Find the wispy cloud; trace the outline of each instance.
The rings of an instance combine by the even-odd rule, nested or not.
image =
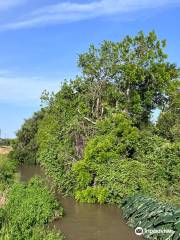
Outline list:
[[[104,16],[109,16],[117,14],[133,12],[139,10],[157,8],[163,7],[168,5],[179,4],[180,0],[154,0],[156,1],[148,0],[105,0],[95,1],[86,3],[82,3],[66,2],[44,6],[29,13],[25,17],[21,17],[21,19],[4,25],[0,29],[15,29],[37,27],[51,24],[55,24],[64,23],[78,21]],[[13,3],[13,1],[8,0]]]
[[[0,90],[1,88],[0,97],[0,103],[2,102],[18,104],[23,105],[29,105],[33,106],[35,105],[37,106],[40,102],[40,97],[42,93],[45,89],[50,92],[59,90],[60,85],[60,81],[58,80],[52,80],[50,81],[42,77],[41,78],[37,77],[22,77],[0,76]]]
[[[18,6],[23,4],[27,1],[25,0],[0,0],[0,11],[2,11],[10,9],[10,8]]]

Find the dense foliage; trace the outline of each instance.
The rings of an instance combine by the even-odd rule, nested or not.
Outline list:
[[[180,195],[179,182],[180,178],[179,147],[179,130],[178,78],[178,70],[175,65],[168,62],[167,57],[164,51],[165,41],[159,41],[154,31],[146,35],[142,31],[135,37],[126,36],[121,42],[104,41],[99,48],[91,45],[87,53],[79,55],[78,65],[82,70],[82,75],[68,82],[64,82],[59,92],[51,96],[46,92],[41,96],[45,106],[41,112],[34,115],[32,119],[26,121],[21,130],[18,132],[13,154],[16,159],[27,162],[37,159],[58,186],[63,193],[73,195],[78,201],[92,203],[121,203],[125,197],[133,195],[137,193],[154,197],[164,201],[179,203]],[[152,112],[158,108],[162,111],[156,125],[151,122]]]
[[[98,100],[96,105],[97,109],[96,113],[99,115],[97,111],[101,109],[101,114],[104,103],[104,93],[105,95],[109,84],[114,87],[112,94],[116,103],[116,106],[128,112],[138,125],[146,123],[149,121],[151,110],[157,107],[162,107],[167,100],[167,92],[169,87],[170,81],[173,78],[177,77],[177,72],[175,66],[166,61],[167,56],[164,52],[164,48],[166,45],[166,40],[162,41],[158,40],[156,34],[151,31],[146,37],[142,31],[137,36],[133,37],[127,36],[120,42],[116,43],[109,41],[104,41],[100,48],[96,48],[92,45],[87,53],[80,55],[79,61],[79,65],[82,69],[85,78],[93,84],[93,90],[92,97]]]
[[[63,210],[54,199],[52,195],[49,191],[40,180],[36,179],[31,180],[28,184],[19,184],[19,175],[17,172],[17,163],[6,155],[5,154],[1,155],[0,153],[0,239],[14,240],[15,239],[21,240],[30,239],[35,240],[39,239],[50,240],[58,240],[63,239],[62,235],[52,230],[48,230],[46,225],[55,218],[62,216]]]
[[[12,159],[14,159],[22,163],[22,162],[31,163],[36,163],[36,153],[38,148],[38,144],[35,139],[35,136],[37,132],[38,128],[39,121],[43,118],[43,111],[42,111],[35,113],[31,119],[26,120],[22,127],[17,133],[17,140],[16,138],[13,142],[12,140],[12,144],[14,151],[10,154],[12,155]]]
[[[9,159],[7,155],[1,155],[0,153],[0,193],[5,190],[6,190],[7,187],[13,183],[14,183],[15,179],[16,181],[18,177],[16,173],[16,162],[12,160]]]
[[[169,104],[165,106],[164,111],[161,113],[157,123],[157,130],[158,134],[173,142],[179,142],[180,140],[180,127],[179,129],[180,123],[180,103],[179,105],[180,94],[179,87],[180,89],[180,84],[179,80],[177,81],[176,81],[172,90],[170,91],[169,96]]]
[[[7,239],[20,240],[31,239],[35,240],[40,239],[45,239],[52,240],[59,239],[57,240],[63,239],[59,234],[48,230],[43,227],[55,218],[62,216],[63,210],[54,199],[52,195],[39,179],[33,179],[27,184],[22,184],[18,183],[13,186],[7,196],[8,200],[3,210],[2,209],[0,214],[1,224],[1,231],[0,235],[1,239]],[[3,223],[1,222],[3,217]]]
[[[134,196],[128,198],[124,200],[123,205],[124,217],[128,222],[129,225],[135,228],[138,227],[142,227],[145,239],[161,240],[167,239],[178,240],[180,235],[180,210],[177,208],[167,204],[160,203],[153,199],[141,196]],[[149,228],[152,231],[148,231]],[[163,231],[167,231],[163,233]]]
[[[136,37],[127,36],[122,42],[116,43],[105,41],[98,49],[91,45],[88,52],[80,55],[78,63],[82,70],[83,75],[68,83],[63,84],[60,91],[55,95],[49,96],[46,91],[41,98],[45,101],[45,108],[24,123],[22,128],[17,134],[17,139],[14,147],[13,156],[20,161],[38,161],[43,165],[47,172],[58,185],[60,189],[66,193],[74,195],[79,201],[119,203],[125,196],[139,192],[146,193],[178,202],[179,190],[178,186],[179,174],[178,152],[179,148],[178,137],[178,106],[176,102],[178,98],[178,80],[178,71],[175,66],[166,60],[167,56],[164,52],[165,42],[158,40],[154,32],[150,32],[146,37],[141,31]],[[150,121],[151,113],[157,106],[163,110],[155,128]],[[165,132],[167,124],[169,129]]]
[[[114,115],[111,119],[107,119],[97,124],[99,130],[96,136],[88,142],[84,152],[84,158],[73,165],[70,175],[74,176],[74,181],[75,197],[79,200],[83,200],[85,192],[92,192],[97,188],[104,189],[103,195],[104,202],[114,203],[118,203],[125,197],[139,192],[150,195],[154,195],[163,199],[178,201],[179,191],[179,178],[180,168],[179,161],[180,157],[178,144],[173,144],[163,139],[148,132],[140,131],[136,128],[122,115]],[[89,194],[90,202],[92,199],[91,193]],[[76,194],[76,189],[78,190]]]

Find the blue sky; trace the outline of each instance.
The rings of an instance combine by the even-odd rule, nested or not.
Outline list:
[[[98,0],[68,0],[70,1],[62,0],[0,0],[0,107],[0,127],[3,137],[13,137],[25,118],[31,116],[33,112],[39,109],[41,92],[45,89],[52,91],[57,91],[64,79],[74,78],[79,72],[77,65],[77,60],[78,54],[87,50],[90,43],[97,45],[103,40],[110,40],[119,41],[127,34],[134,35],[141,30],[147,31],[155,30],[158,35],[161,39],[167,38],[168,45],[166,50],[169,55],[169,60],[180,66],[180,0]]]

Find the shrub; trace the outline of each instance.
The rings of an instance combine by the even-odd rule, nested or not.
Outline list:
[[[88,187],[84,190],[80,190],[75,193],[75,199],[81,202],[94,203],[101,203],[99,204],[105,203],[108,195],[108,190],[104,187],[98,186],[94,186],[92,187]]]
[[[99,169],[97,170],[96,183],[106,187],[108,190],[108,202],[111,203],[119,203],[123,198],[135,194],[133,193],[142,192],[151,192],[153,183],[148,181],[149,171],[146,166],[146,165],[134,160],[121,160],[121,161],[113,163],[111,163],[111,165],[104,167],[106,166],[99,166]]]
[[[1,187],[0,187],[1,189],[0,190],[5,190],[6,187],[11,184],[15,181],[17,177],[16,170],[16,165],[15,161],[9,159],[7,155],[0,155],[0,183]]]
[[[43,187],[42,181],[38,179],[34,178],[27,184],[22,184],[18,183],[13,186],[8,195],[8,201],[4,209],[5,209],[6,217],[5,222],[2,229],[1,237],[9,236],[9,239],[19,240],[30,239],[34,239],[33,236],[34,234],[38,235],[36,227],[43,226],[53,220],[54,217],[60,217],[63,213],[63,209],[59,205],[54,199],[52,195],[46,187]]]
[[[136,193],[147,193],[152,196],[160,197],[162,199],[167,198],[168,201],[176,202],[178,201],[179,191],[178,183],[179,179],[179,145],[171,143],[167,140],[155,135],[148,130],[143,130],[141,131],[135,128],[130,120],[123,114],[114,114],[112,117],[102,120],[97,123],[97,134],[95,137],[88,141],[84,152],[84,156],[83,160],[76,162],[73,166],[69,174],[74,179],[72,188],[74,189],[74,193],[77,198],[81,192],[85,194],[82,201],[97,201],[92,196],[88,199],[87,195],[92,193],[91,186],[106,187],[108,194],[106,201],[109,203],[120,203],[124,197],[130,196]]]
[[[81,160],[82,161],[80,161],[73,165],[72,170],[73,175],[76,179],[76,184],[77,182],[76,187],[78,189],[83,189],[87,187],[89,186],[87,185],[90,185],[93,180],[93,176],[90,172],[90,168],[89,170],[86,164],[86,162]]]

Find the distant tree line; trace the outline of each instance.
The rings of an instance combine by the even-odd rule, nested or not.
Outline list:
[[[0,139],[0,146],[10,146],[12,141],[12,139],[6,138],[7,139],[1,138]]]

